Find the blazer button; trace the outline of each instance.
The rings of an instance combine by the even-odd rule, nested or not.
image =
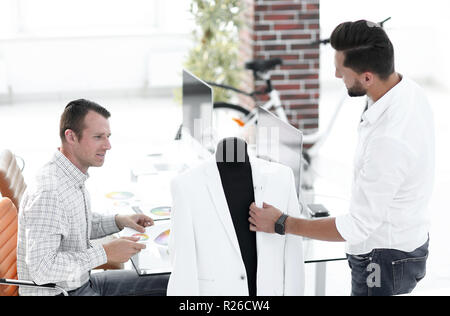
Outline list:
[[[241,280],[245,280],[245,275],[241,275],[240,278]]]

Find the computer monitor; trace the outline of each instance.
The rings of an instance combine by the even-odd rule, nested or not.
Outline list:
[[[258,109],[258,117],[256,143],[256,153],[258,157],[267,160],[277,162],[290,167],[293,171],[294,175],[296,188],[298,197],[300,198],[302,162],[302,153],[303,133],[291,125],[281,120],[270,112],[260,107]]]
[[[212,140],[212,121],[213,99],[213,92],[210,86],[187,70],[183,70],[182,93],[182,106],[183,110],[182,131],[182,137],[191,137],[203,146],[207,148],[211,146]]]

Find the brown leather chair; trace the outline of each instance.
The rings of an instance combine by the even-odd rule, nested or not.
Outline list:
[[[26,188],[26,185],[23,177],[22,172],[18,165],[15,157],[11,151],[7,150],[2,150],[0,153],[0,192],[1,196],[11,198],[18,211],[19,207],[20,200]]]
[[[30,287],[58,289],[62,291],[63,295],[67,295],[67,292],[54,284],[38,285],[31,281],[17,280],[17,255],[16,257],[17,240],[18,222],[17,209],[10,199],[5,197],[0,199],[0,296],[18,296],[18,286],[25,286]]]

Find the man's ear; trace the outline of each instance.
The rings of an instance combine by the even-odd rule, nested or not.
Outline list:
[[[75,142],[77,139],[76,135],[74,131],[70,129],[66,129],[64,133],[66,141],[67,142],[71,144]]]
[[[370,87],[374,82],[374,74],[370,72],[366,72],[364,73],[363,74],[363,80],[364,84],[366,87]]]

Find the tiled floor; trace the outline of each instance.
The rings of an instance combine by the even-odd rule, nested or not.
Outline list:
[[[137,97],[112,98],[98,98],[92,99],[105,106],[113,114],[110,120],[112,131],[112,149],[108,154],[105,167],[120,164],[126,165],[139,156],[172,140],[181,121],[181,107],[170,97],[143,98]],[[427,276],[418,286],[415,294],[450,294],[450,255],[448,230],[450,217],[448,213],[450,180],[450,152],[448,142],[450,135],[450,125],[447,121],[450,116],[450,93],[434,88],[426,88],[434,110],[436,121],[437,158],[435,190],[430,206],[432,210],[432,221],[430,251]],[[32,102],[17,104],[0,104],[0,148],[8,148],[26,160],[24,175],[27,182],[32,181],[35,173],[50,157],[59,144],[58,132],[59,116],[68,100],[46,102]],[[317,194],[330,195],[347,200],[350,183],[349,179],[354,146],[356,141],[356,128],[363,105],[362,99],[349,99],[341,111],[331,134],[321,151],[320,162],[316,168],[317,174],[316,190]],[[328,263],[326,295],[348,295],[350,291],[350,272],[346,261]],[[340,91],[328,89],[321,95],[321,124],[325,127],[330,115],[333,111],[334,100],[339,99]],[[307,274],[306,295],[314,295],[314,265],[309,265],[306,270]],[[90,169],[91,178],[112,176],[104,171],[109,168]]]

